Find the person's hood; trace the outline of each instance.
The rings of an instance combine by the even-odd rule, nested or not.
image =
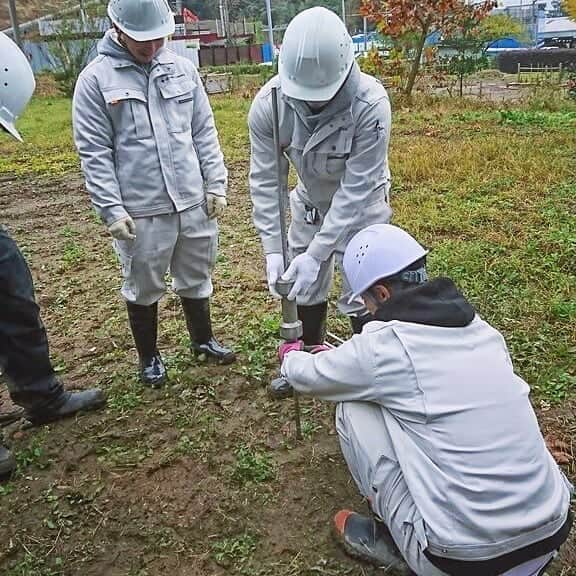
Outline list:
[[[126,48],[119,43],[116,31],[113,29],[109,29],[97,46],[98,54],[106,56],[115,59],[120,64],[134,64],[140,66],[147,66],[137,62]],[[170,53],[164,45],[157,53],[150,64],[152,67],[156,62],[166,63],[173,60],[165,57]]]
[[[473,307],[459,291],[453,281],[447,278],[438,278],[424,284],[398,292],[392,295],[390,299],[382,304],[374,315],[374,319],[387,322],[393,320],[442,327],[464,327],[471,323],[475,316],[475,311]]]

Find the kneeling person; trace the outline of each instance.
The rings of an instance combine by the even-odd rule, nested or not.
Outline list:
[[[348,552],[376,564],[396,567],[402,573],[416,572],[419,576],[535,576],[541,574],[571,530],[569,507],[572,488],[547,449],[528,397],[530,387],[515,373],[502,335],[479,316],[449,278],[426,279],[426,251],[405,230],[381,223],[362,230],[350,242],[344,254],[344,270],[355,297],[361,296],[375,320],[336,350],[310,354],[281,346],[282,374],[297,392],[337,402],[336,424],[343,454],[358,488],[369,501],[373,519],[345,510],[335,516],[335,529]]]

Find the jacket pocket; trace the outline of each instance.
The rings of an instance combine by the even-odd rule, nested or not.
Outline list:
[[[350,156],[352,141],[348,136],[347,131],[340,131],[318,147],[313,153],[312,169],[317,177],[327,177],[334,180],[339,180],[343,177],[345,170],[347,161]]]
[[[131,88],[115,88],[113,89],[103,90],[103,95],[111,117],[115,132],[119,135],[120,139],[129,140],[138,140],[152,137],[152,129],[148,109],[148,102],[146,94],[143,91]]]
[[[194,91],[196,84],[189,78],[185,76],[174,77],[166,76],[159,79],[158,84],[168,130],[173,133],[184,132],[191,130],[192,117],[194,106]]]

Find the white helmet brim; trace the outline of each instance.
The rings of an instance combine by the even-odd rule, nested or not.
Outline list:
[[[150,32],[146,31],[142,32],[127,29],[117,23],[116,25],[119,29],[130,38],[138,42],[143,42],[165,38],[174,34],[175,28],[174,22],[169,22],[164,25]]]
[[[3,118],[0,118],[0,123],[5,130],[9,133],[16,139],[21,142],[23,142],[23,139],[20,134],[15,127],[13,123],[6,122],[1,119]]]
[[[287,74],[283,69],[281,60],[278,65],[281,84],[282,93],[289,98],[310,102],[322,102],[332,100],[344,83],[347,75],[326,86],[318,87],[307,87],[289,78]]]

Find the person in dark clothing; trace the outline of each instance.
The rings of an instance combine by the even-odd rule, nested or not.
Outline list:
[[[56,376],[50,360],[47,336],[35,298],[32,276],[26,261],[16,243],[0,225],[0,368],[7,383],[11,399],[24,409],[26,418],[34,425],[44,424],[83,411],[101,408],[107,402],[101,389],[93,389],[76,392],[65,391],[62,384]],[[7,36],[0,34],[0,127],[17,139],[21,138],[14,125],[14,121],[26,106],[35,88],[33,73],[25,56]],[[11,475],[16,466],[15,459],[8,449],[0,444],[0,479]]]

